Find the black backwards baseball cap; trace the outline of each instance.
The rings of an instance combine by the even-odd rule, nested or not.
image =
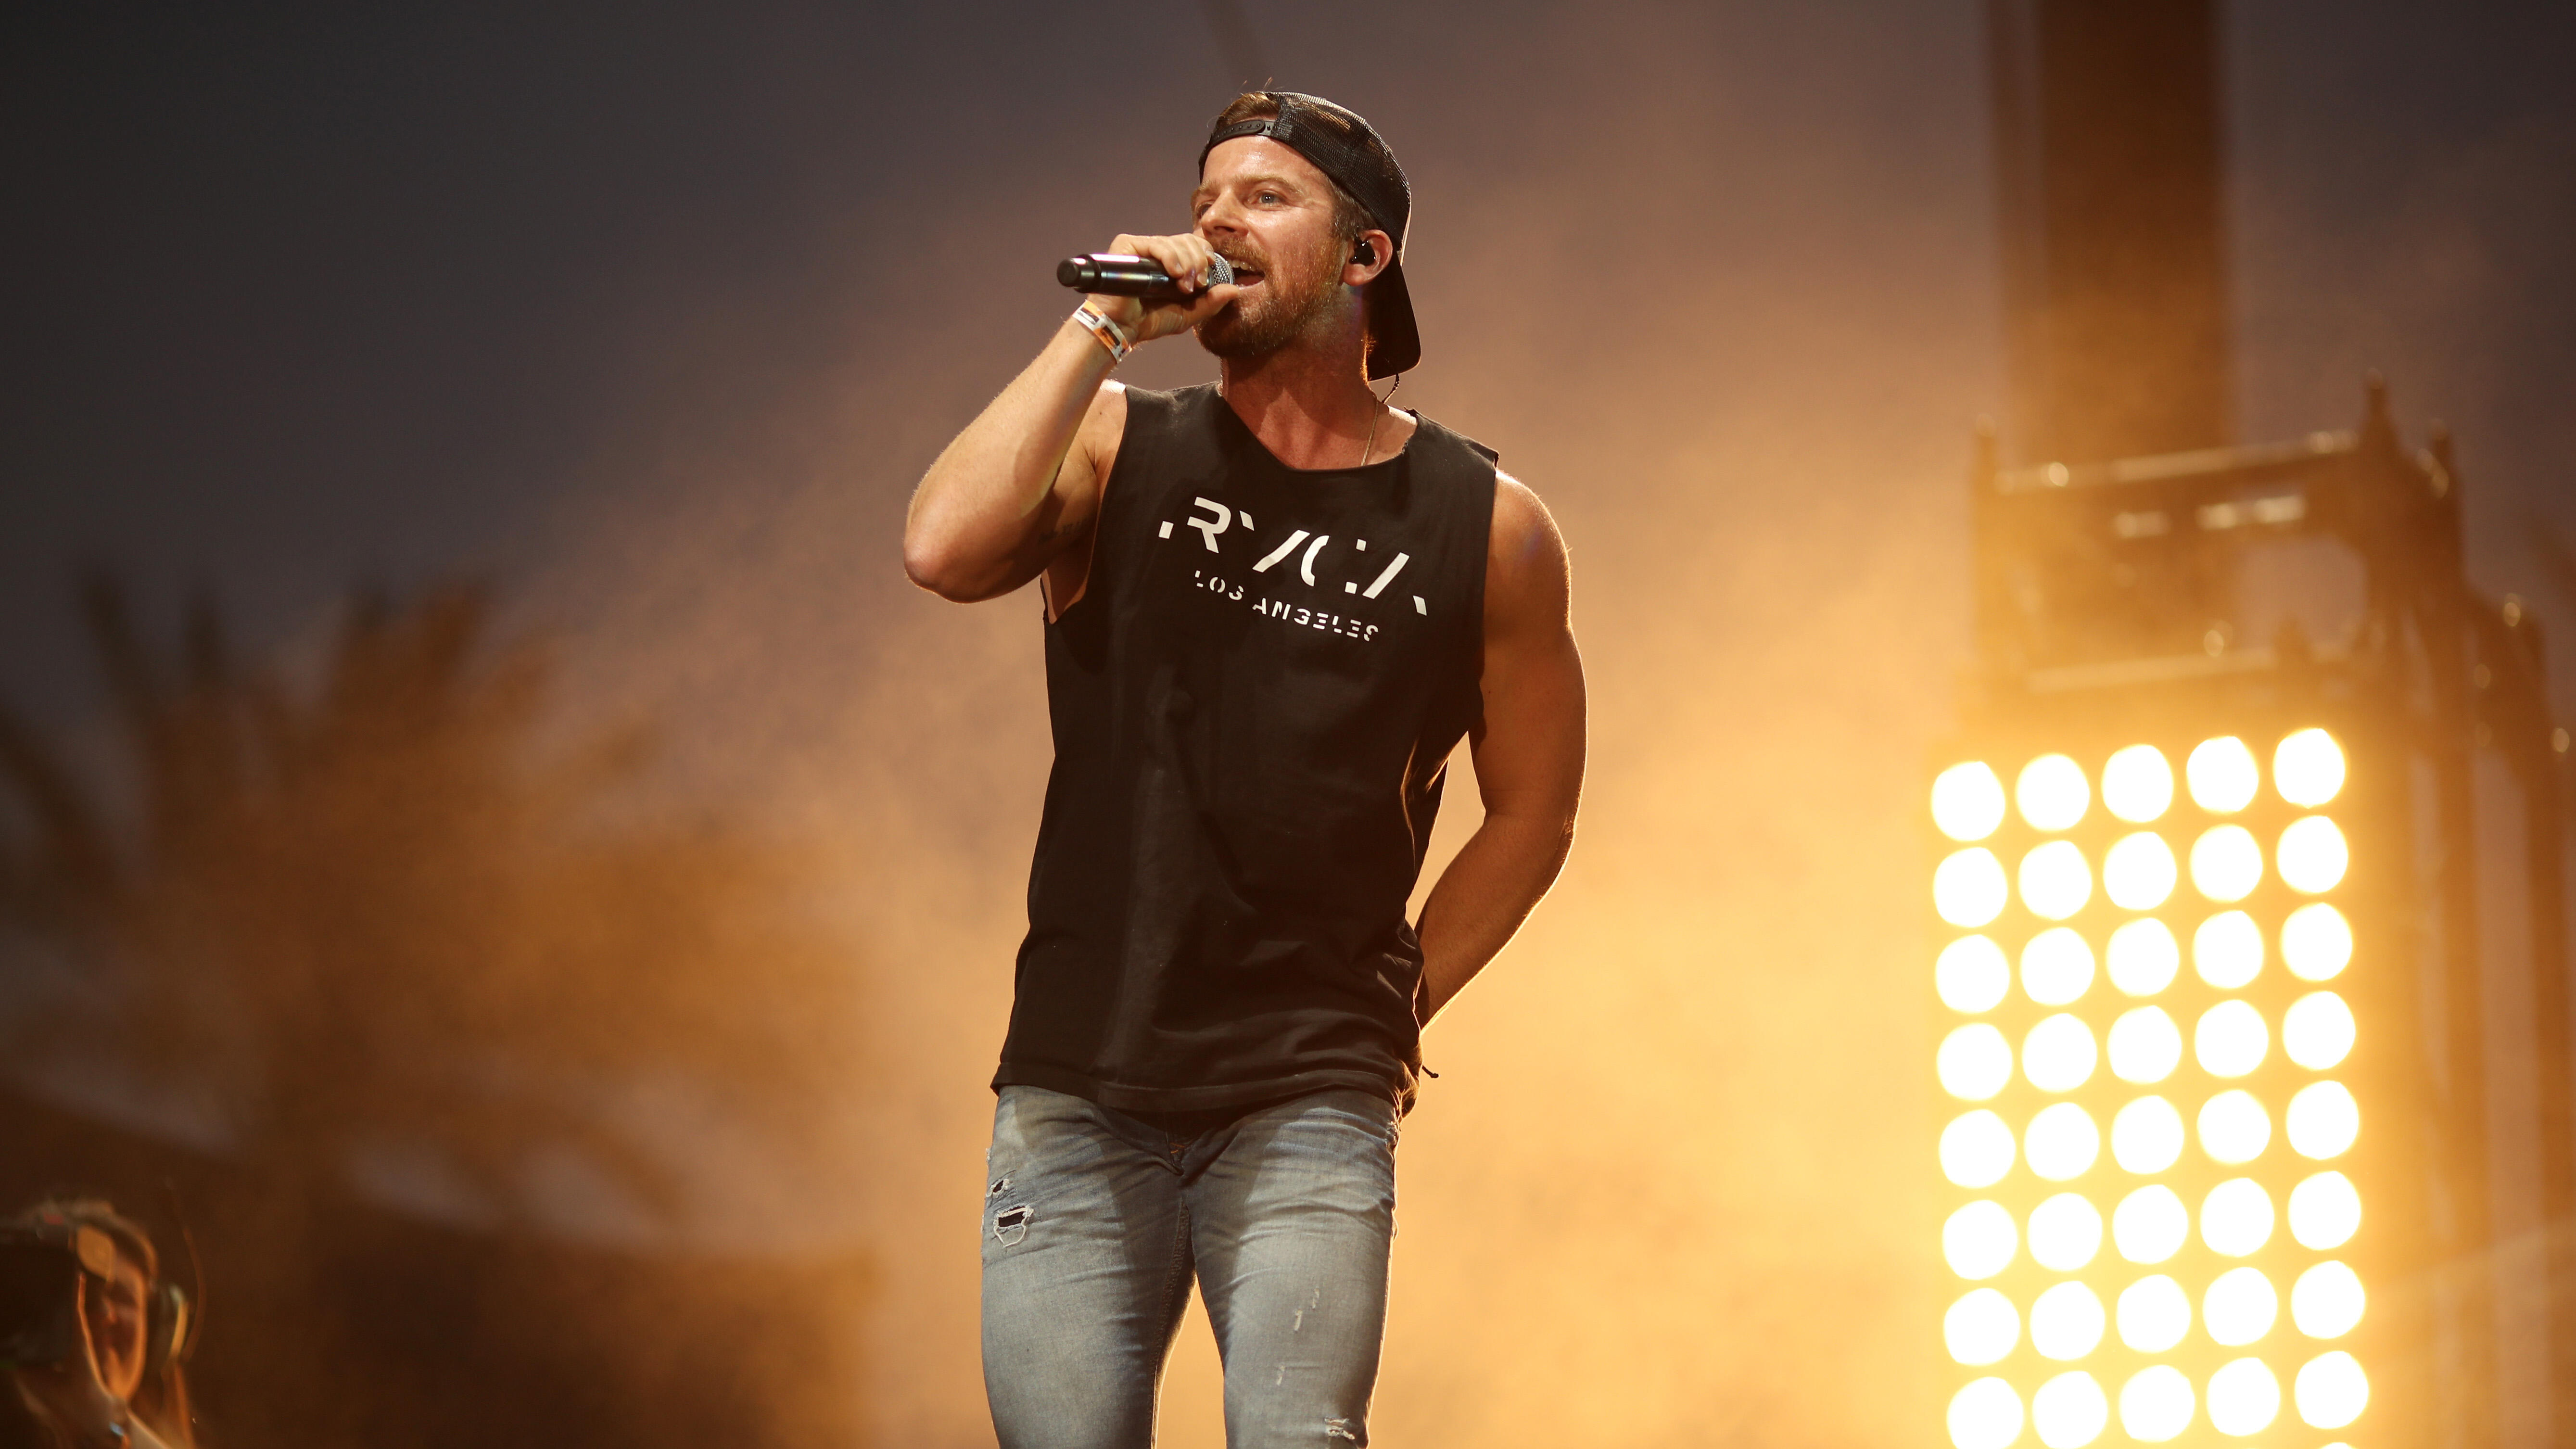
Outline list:
[[[1401,263],[1411,206],[1410,184],[1390,148],[1367,121],[1347,108],[1308,94],[1280,91],[1253,92],[1274,102],[1278,114],[1213,126],[1198,161],[1202,170],[1208,154],[1222,142],[1242,137],[1263,136],[1297,152],[1358,203],[1377,227],[1395,239],[1396,255],[1366,290],[1366,316],[1371,342],[1366,375],[1374,380],[1406,371],[1420,362],[1420,340]]]

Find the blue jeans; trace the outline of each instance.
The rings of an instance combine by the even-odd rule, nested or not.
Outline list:
[[[1357,1449],[1367,1443],[1366,1417],[1380,1356],[1393,1225],[1395,1118],[1392,1102],[1355,1090],[1327,1090],[1258,1109],[1225,1126],[1185,1139],[1077,1097],[1023,1085],[999,1092],[983,1222],[982,1346],[987,1391],[1001,1449],[1144,1449],[1152,1443],[1158,1384],[1195,1275],[1223,1361],[1229,1449]]]

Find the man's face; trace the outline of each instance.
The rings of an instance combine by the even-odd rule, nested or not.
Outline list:
[[[141,1269],[120,1255],[112,1274],[104,1279],[83,1273],[83,1308],[101,1384],[119,1399],[131,1397],[140,1385],[144,1369],[147,1281]]]
[[[1332,228],[1336,202],[1331,184],[1318,169],[1293,150],[1265,137],[1240,137],[1222,143],[1209,153],[1191,202],[1196,230],[1235,270],[1235,281],[1247,290],[1197,329],[1203,347],[1221,357],[1257,357],[1280,349],[1308,330],[1327,322],[1344,295],[1341,273],[1349,257]]]

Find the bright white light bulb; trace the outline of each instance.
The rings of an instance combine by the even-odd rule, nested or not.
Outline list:
[[[2103,768],[2102,781],[2103,802],[2115,817],[2131,823],[2144,824],[2160,818],[2170,806],[2175,788],[2172,770],[2162,753],[2150,745],[2133,745],[2115,752]]]
[[[2301,1333],[2313,1338],[2326,1339],[2340,1337],[2358,1325],[2366,1309],[2366,1295],[2360,1280],[2350,1267],[2336,1260],[2314,1265],[2299,1276],[2292,1290],[2292,1318]]]
[[[2186,776],[2191,797],[2202,809],[2219,814],[2229,814],[2241,810],[2251,802],[2258,788],[2258,767],[2253,755],[2240,738],[2230,736],[2205,740],[2193,750],[2186,763]]]
[[[2352,1355],[2339,1350],[2322,1355],[2303,1366],[2296,1378],[2294,1398],[2302,1420],[2311,1427],[2331,1429],[2344,1427],[2358,1418],[2369,1400],[2368,1378]]]
[[[2208,899],[2221,902],[2234,902],[2246,898],[2260,882],[2263,873],[2260,846],[2244,827],[2230,824],[2214,827],[2201,835],[2191,850],[2190,871],[2195,887]]]
[[[2188,1298],[2175,1279],[2160,1273],[2140,1280],[2123,1291],[2117,1303],[2116,1320],[2120,1340],[2129,1347],[2142,1353],[2162,1353],[2179,1344],[2189,1328],[2192,1309]]]
[[[1951,1095],[1971,1101],[1989,1100],[2010,1081],[2013,1069],[2012,1049],[2001,1032],[1990,1024],[1976,1023],[1957,1028],[1946,1036],[1935,1058],[1939,1081]]]
[[[2009,1265],[2018,1251],[2018,1228],[2011,1213],[1993,1201],[1983,1200],[1964,1205],[1949,1216],[1943,1227],[1943,1249],[1946,1262],[1958,1276],[1973,1281],[1991,1278]]]
[[[2294,910],[2285,921],[2281,933],[2282,957],[2293,975],[2314,982],[2332,979],[2348,965],[2353,952],[2354,940],[2349,922],[2332,904],[2313,903]]]
[[[1933,785],[1931,805],[1936,826],[1951,839],[1962,842],[1982,840],[2000,826],[2007,807],[2003,788],[1994,771],[1982,761],[1954,765],[1938,775]]]
[[[2092,896],[2092,875],[2082,850],[2069,840],[2054,840],[2038,846],[2024,856],[2019,869],[2019,886],[2024,905],[2034,914],[2048,920],[2065,920],[2083,907]]]
[[[2033,828],[2046,832],[2062,831],[2081,821],[2090,804],[2090,790],[2082,767],[2065,754],[2051,754],[2034,759],[2023,768],[2016,782],[2015,797],[2024,818]]]
[[[2059,1283],[2041,1293],[2032,1305],[2029,1322],[2030,1340],[2035,1351],[2048,1358],[2062,1362],[2076,1360],[2089,1354],[2101,1343],[2108,1317],[2100,1300],[2087,1285],[2073,1281]]]
[[[2107,1425],[2110,1407],[2103,1389],[2090,1373],[2078,1370],[2061,1373],[2046,1381],[2034,1394],[2031,1406],[2031,1424],[2045,1449],[2081,1449],[2096,1442]]]
[[[2292,1237],[2304,1247],[2322,1252],[2343,1246],[2357,1232],[2363,1214],[2359,1194],[2350,1179],[2340,1172],[2329,1171],[2310,1176],[2293,1189],[2289,1199],[2288,1215]]]
[[[1984,935],[1972,935],[1959,939],[1943,950],[1936,963],[1936,986],[1942,1002],[1953,1010],[1968,1014],[1980,1014],[2001,1003],[2008,991],[2013,974],[2001,948]]]
[[[1934,888],[1935,908],[1945,922],[1965,928],[1983,927],[2000,915],[2010,896],[2009,884],[2000,861],[1984,847],[1973,847],[1949,855],[1936,870]]]
[[[2000,1361],[2019,1343],[2020,1317],[2011,1300],[1993,1288],[1978,1288],[1967,1293],[1951,1305],[1944,1318],[1944,1340],[1955,1361],[1968,1366],[1984,1366]]]
[[[2162,905],[2172,894],[2178,878],[2178,866],[2171,847],[2157,834],[2141,831],[2116,841],[2105,856],[2103,875],[2105,893],[2114,904],[2126,910],[2143,911]]]
[[[2247,1357],[2225,1364],[2212,1377],[2208,1386],[2207,1409],[2212,1426],[2223,1434],[2234,1436],[2252,1435],[2270,1426],[2278,1416],[2281,1405],[2281,1391],[2277,1377],[2261,1359]]]
[[[2303,1156],[2319,1160],[2334,1158],[2350,1148],[2358,1135],[2359,1117],[2357,1104],[2349,1091],[2338,1082],[2326,1081],[2308,1085],[2293,1096],[2286,1113],[2286,1130],[2292,1148]]]
[[[2333,799],[2346,780],[2346,762],[2342,749],[2328,732],[2318,727],[2297,731],[2284,738],[2275,750],[2274,779],[2276,790],[2287,803],[2306,808],[2320,807]]]
[[[2098,1253],[2105,1232],[2101,1213],[2087,1198],[2072,1192],[2052,1195],[2030,1213],[2027,1241],[2031,1257],[2042,1266],[2057,1272],[2075,1272],[2089,1265]]]
[[[2143,1265],[2161,1263],[2172,1257],[2188,1239],[2188,1212],[2178,1195],[2170,1188],[2159,1184],[2132,1191],[2114,1211],[2112,1232],[2115,1245],[2125,1260]]]
[[[1994,1111],[1981,1109],[1960,1115],[1945,1127],[1939,1143],[1939,1156],[1946,1178],[1956,1185],[1973,1189],[1991,1186],[2009,1172],[2018,1152],[2013,1130]]]
[[[2275,1224],[2275,1211],[2268,1193],[2250,1178],[2236,1178],[2217,1185],[2204,1198],[2200,1224],[2203,1243],[2213,1251],[2227,1257],[2243,1258],[2262,1248],[2271,1238]]]
[[[2024,948],[2021,959],[2021,975],[2025,993],[2036,1003],[2052,1006],[2068,1005],[2085,995],[2096,972],[2093,952],[2078,933],[2067,927],[2054,927],[2036,934]]]
[[[2284,1015],[2282,1032],[2284,1051],[2295,1064],[2310,1070],[2326,1070],[2340,1064],[2354,1047],[2357,1026],[2349,1006],[2334,992],[2318,991],[2298,999]]]
[[[2245,1076],[2260,1066],[2269,1049],[2269,1031],[2259,1011],[2239,998],[2218,1003],[2202,1015],[2194,1031],[2195,1058],[2209,1074],[2227,1079]]]
[[[2133,1438],[2148,1443],[2163,1443],[2178,1437],[2190,1424],[2197,1406],[2191,1382],[2170,1365],[2155,1365],[2137,1373],[2124,1386],[2119,1400],[2122,1425]]]
[[[2294,822],[2281,833],[2276,861],[2284,882],[2303,894],[2316,895],[2332,889],[2342,881],[2350,864],[2349,847],[2339,827],[2327,816],[2310,816]]]
[[[2002,1378],[1990,1377],[1975,1380],[1958,1391],[1948,1407],[1947,1423],[1954,1449],[2007,1449],[2019,1438],[2024,1422],[2023,1404],[2017,1394]]]
[[[2251,983],[2259,975],[2264,959],[2263,933],[2246,912],[2232,909],[2206,918],[2194,932],[2193,951],[2195,970],[2205,982],[2221,990],[2237,990]]]
[[[2150,1085],[2165,1080],[2180,1062],[2183,1047],[2180,1032],[2170,1015],[2160,1007],[2134,1008],[2116,1019],[2108,1037],[2108,1053],[2113,1075],[2133,1084]]]
[[[2224,1346],[2241,1347],[2256,1342],[2269,1333],[2277,1318],[2279,1304],[2277,1292],[2265,1274],[2250,1266],[2233,1268],[2219,1275],[2203,1296],[2202,1322],[2211,1339]]]
[[[2033,1173],[2047,1181],[2062,1182],[2080,1176],[2091,1167],[2099,1154],[2101,1133],[2089,1114],[2072,1102],[2061,1102],[2041,1110],[2033,1119],[2024,1137],[2024,1155]]]
[[[2092,1077],[2098,1061],[2098,1048],[2090,1029],[2072,1014],[2058,1013],[2041,1020],[2025,1037],[2023,1052],[2023,1072],[2033,1086],[2050,1093],[2073,1091]]]
[[[2124,1171],[2143,1176],[2166,1171],[2178,1160],[2186,1136],[2180,1114],[2161,1096],[2147,1096],[2128,1103],[2115,1115],[2112,1132],[2113,1158]]]
[[[2272,1129],[2269,1114],[2249,1092],[2238,1089],[2219,1093],[2204,1104],[2198,1116],[2198,1132],[2204,1152],[2219,1164],[2234,1165],[2250,1162],[2260,1156],[2269,1143]]]
[[[2161,920],[2146,918],[2127,922],[2112,933],[2107,946],[2107,969],[2113,984],[2127,995],[2152,996],[2169,986],[2180,968],[2179,946],[2171,931]]]

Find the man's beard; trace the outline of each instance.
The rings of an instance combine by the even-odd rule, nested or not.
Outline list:
[[[1252,266],[1262,273],[1263,281],[1255,298],[1241,298],[1197,326],[1196,335],[1204,350],[1223,359],[1251,359],[1267,356],[1289,345],[1328,314],[1338,300],[1337,269],[1324,263],[1339,253],[1328,248],[1295,275],[1261,257],[1228,255],[1228,262]],[[1257,299],[1258,307],[1247,305]]]

